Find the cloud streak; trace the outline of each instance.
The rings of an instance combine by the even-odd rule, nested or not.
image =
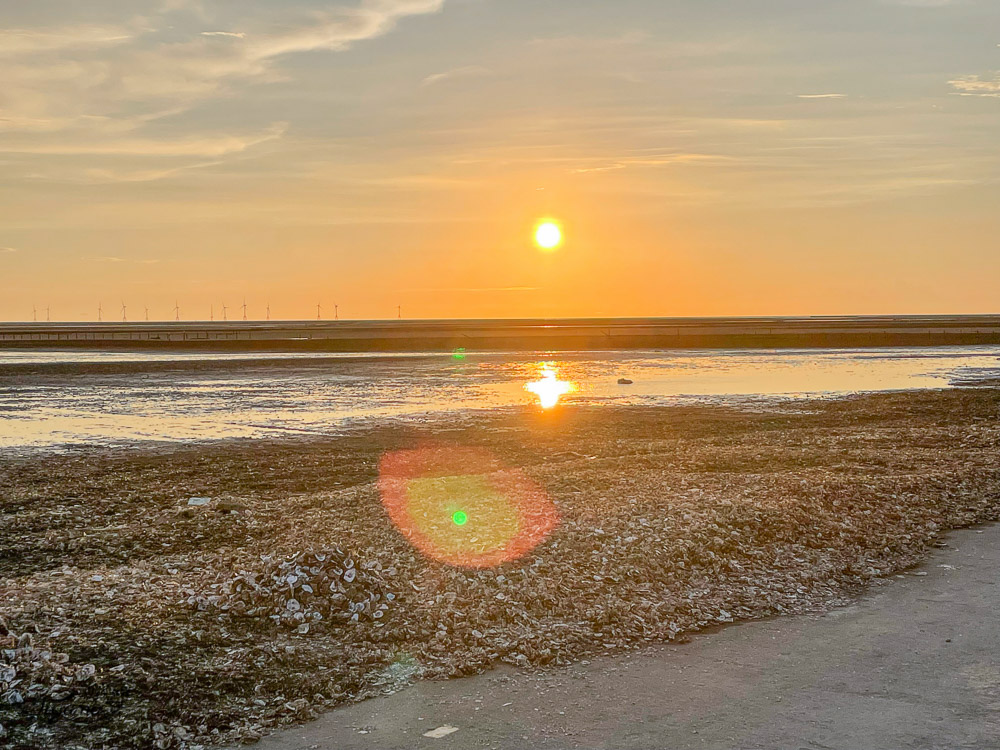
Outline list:
[[[21,143],[0,140],[0,153],[10,153],[77,156],[84,155],[115,156],[128,155],[150,157],[188,156],[219,157],[243,152],[254,146],[283,137],[287,129],[287,123],[277,123],[263,133],[245,136],[226,135],[222,136],[199,136],[177,139],[128,139],[118,138],[99,140]]]
[[[949,85],[957,91],[952,92],[963,96],[981,97],[1000,98],[1000,72],[994,72],[991,79],[976,75],[965,76],[949,81]]]
[[[458,293],[497,293],[528,292],[539,291],[542,287],[528,286],[509,286],[507,287],[426,287],[402,289],[399,291],[410,292]]]
[[[83,258],[86,260],[94,262],[113,263],[132,263],[144,265],[149,265],[159,263],[159,259],[128,259],[117,256],[98,256],[100,257]]]
[[[0,29],[0,57],[13,57],[23,55],[79,50],[94,49],[123,44],[136,38],[138,32],[133,28],[83,25],[72,27],[60,27],[44,29]]]
[[[130,27],[85,26],[41,29],[0,30],[0,56],[6,61],[0,130],[47,132],[85,127],[104,130],[120,128],[122,123],[141,124],[140,118],[165,110],[177,115],[219,95],[230,94],[239,83],[283,80],[276,63],[283,56],[312,51],[343,51],[360,42],[387,34],[406,17],[440,12],[445,0],[362,0],[357,5],[339,8],[320,14],[310,13],[297,23],[280,18],[249,18],[254,27],[238,31],[217,30],[195,31],[178,42],[152,27],[169,23],[165,17],[149,19]],[[285,15],[295,17],[290,8]]]
[[[718,155],[694,153],[679,153],[653,157],[626,158],[591,167],[582,167],[573,169],[572,172],[578,174],[596,173],[643,167],[658,167],[682,164],[705,163],[717,163],[721,161],[732,161],[732,157]]]
[[[255,43],[247,48],[246,60],[264,60],[292,53],[319,50],[343,50],[358,42],[375,38],[391,31],[400,20],[408,16],[429,14],[438,12],[444,7],[444,0],[366,0],[356,7],[340,9],[321,18],[317,23],[292,30],[285,33],[254,37]]]
[[[488,75],[492,72],[485,67],[479,66],[466,66],[430,75],[423,79],[421,83],[421,87],[429,87],[452,79],[475,77]]]

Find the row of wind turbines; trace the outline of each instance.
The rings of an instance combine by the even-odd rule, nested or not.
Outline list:
[[[120,307],[121,322],[128,322],[127,305],[123,300]],[[172,311],[176,322],[181,321],[181,310],[179,303],[175,301],[175,305]],[[99,303],[97,310],[97,322],[104,322],[104,312],[103,303]],[[323,320],[323,308],[322,303],[316,303],[316,320]],[[248,321],[248,305],[245,299],[242,304],[242,321]],[[229,306],[223,303],[221,309],[223,322],[228,321]],[[45,322],[51,322],[51,307],[45,306]],[[339,320],[339,305],[334,303],[334,320]],[[210,321],[216,321],[214,303],[210,309]],[[33,321],[38,323],[38,308],[33,305]],[[271,321],[271,311],[269,303],[266,307],[266,320]],[[149,321],[149,306],[144,306],[145,321]],[[397,306],[397,318],[401,318],[401,306]]]

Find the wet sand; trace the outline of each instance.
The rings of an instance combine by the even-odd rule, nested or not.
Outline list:
[[[743,350],[543,353],[434,355],[243,355],[101,351],[82,353],[51,351],[0,351],[0,451],[52,450],[68,445],[122,446],[137,443],[209,441],[222,439],[265,438],[294,433],[342,434],[377,420],[424,420],[477,410],[495,410],[538,403],[538,396],[527,388],[549,372],[572,387],[562,400],[565,405],[663,406],[690,403],[741,404],[801,398],[827,398],[862,392],[938,388],[1000,376],[1000,346],[848,350]]]
[[[336,438],[247,441],[155,449],[87,449],[61,456],[0,458],[0,632],[2,663],[21,680],[0,705],[0,722],[10,747],[188,747],[253,740],[278,727],[307,720],[335,706],[400,688],[414,680],[470,675],[503,664],[545,669],[667,641],[728,622],[829,608],[856,597],[868,583],[918,563],[945,530],[1000,518],[1000,387],[870,395],[834,402],[797,402],[750,412],[721,407],[521,409],[370,430]],[[559,526],[534,552],[497,568],[465,571],[420,556],[386,517],[376,482],[379,456],[426,441],[484,448],[543,487],[562,515]],[[360,572],[352,591],[388,604],[384,617],[351,623],[333,618],[303,634],[271,620],[201,605],[242,570],[261,572],[263,554],[278,558],[336,547],[347,550]],[[187,505],[193,495],[213,498],[203,506]]]

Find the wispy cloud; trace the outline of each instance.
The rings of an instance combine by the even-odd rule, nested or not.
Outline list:
[[[964,76],[948,82],[956,91],[952,93],[966,96],[1000,98],[1000,72],[991,73],[992,78],[987,78],[977,75]]]
[[[219,31],[205,31],[201,32],[201,36],[212,37],[228,37],[242,39],[247,35],[243,32]]]
[[[0,247],[0,253],[15,253],[19,251],[15,248],[9,247]]]
[[[10,57],[19,55],[80,49],[105,47],[125,43],[135,38],[139,32],[133,28],[84,25],[69,27],[59,27],[43,29],[0,29],[0,57]]]
[[[237,31],[217,30],[195,31],[186,39],[165,41],[162,30],[153,32],[151,27],[169,24],[168,16],[153,17],[131,27],[84,26],[0,31],[0,57],[5,59],[3,109],[0,128],[8,132],[52,132],[86,127],[97,130],[121,129],[121,120],[134,125],[137,117],[164,110],[180,114],[213,97],[233,94],[240,83],[283,79],[277,68],[279,58],[295,53],[326,50],[339,51],[388,33],[405,17],[439,12],[446,0],[360,0],[356,6],[339,6],[322,13],[303,13],[298,21],[281,18],[248,17],[249,29]]]
[[[624,158],[592,166],[576,168],[571,171],[578,174],[603,172],[642,167],[658,167],[681,164],[728,161],[732,161],[732,157],[718,155],[694,153],[676,153],[659,156],[647,157]]]
[[[506,287],[424,287],[403,289],[399,291],[410,292],[440,292],[463,293],[471,293],[524,292],[538,291],[541,287],[517,286],[510,286]]]
[[[150,157],[182,156],[217,157],[243,152],[252,147],[282,137],[287,130],[287,123],[276,123],[262,133],[251,135],[208,135],[169,139],[116,138],[99,140],[57,141],[18,141],[9,139],[0,143],[0,153],[44,154],[53,155],[112,155],[117,156],[128,155]]]
[[[96,168],[84,170],[78,177],[69,179],[62,177],[62,181],[90,183],[132,183],[157,181],[189,171],[207,168],[224,164],[222,159],[187,164],[161,169],[108,169]]]
[[[449,80],[460,78],[465,78],[489,75],[491,71],[485,67],[479,66],[466,66],[430,75],[423,79],[420,86],[425,87],[431,86]]]
[[[837,99],[846,98],[847,94],[837,93],[825,93],[821,94],[800,94],[796,96],[801,99]]]
[[[366,0],[354,8],[342,8],[320,19],[317,23],[288,31],[284,33],[254,37],[254,44],[248,48],[247,60],[263,60],[291,53],[318,50],[343,50],[355,43],[381,36],[393,29],[399,20],[408,16],[439,12],[444,7],[444,0]]]
[[[101,256],[97,257],[83,258],[85,260],[94,262],[113,263],[132,263],[146,265],[155,264],[160,262],[159,259],[129,259],[116,256]]]
[[[577,50],[584,50],[605,49],[639,45],[648,39],[648,35],[642,32],[628,32],[611,36],[597,36],[567,35],[536,37],[530,40],[530,44],[544,47],[550,50],[554,48]]]

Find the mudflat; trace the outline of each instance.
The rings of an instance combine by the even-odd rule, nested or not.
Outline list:
[[[871,582],[918,564],[946,530],[1000,519],[1000,388],[994,386],[879,394],[832,401],[795,402],[748,411],[723,406],[634,408],[566,407],[544,413],[525,408],[381,426],[334,438],[227,442],[168,448],[88,449],[61,455],[10,455],[0,459],[0,725],[9,747],[191,747],[255,740],[275,728],[308,720],[329,708],[399,689],[410,682],[475,674],[502,664],[548,669],[686,638],[686,634],[730,622],[821,610],[852,600]],[[419,445],[484,450],[543,489],[558,512],[558,524],[540,544],[516,560],[478,570],[452,566],[423,556],[389,518],[377,480],[382,456]]]

